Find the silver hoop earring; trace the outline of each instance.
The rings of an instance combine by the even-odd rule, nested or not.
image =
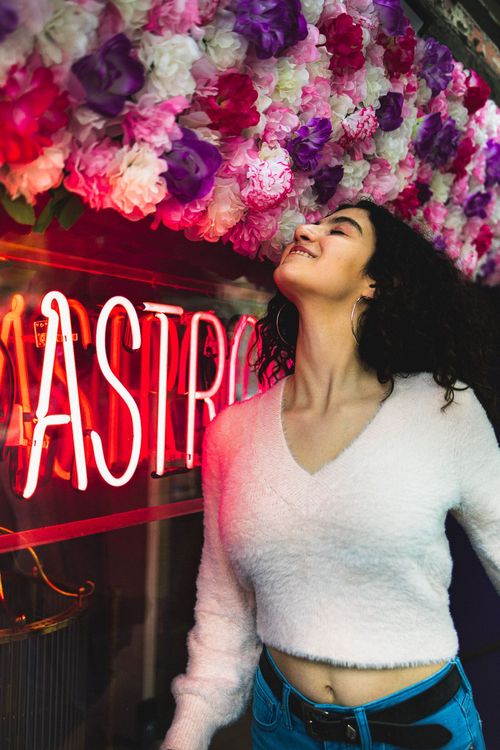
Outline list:
[[[358,302],[362,299],[367,299],[362,295],[357,298],[357,299],[354,303],[352,308],[351,315],[351,327],[353,335],[357,343],[359,344],[359,339],[355,332],[353,324],[354,312],[356,306]]]
[[[280,332],[278,320],[279,320],[279,316],[281,312],[286,305],[286,303],[283,303],[283,304],[280,308],[277,314],[275,324],[278,335],[286,346],[290,346],[290,342],[285,339]]]

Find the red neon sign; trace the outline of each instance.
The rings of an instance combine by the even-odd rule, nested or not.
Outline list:
[[[256,318],[251,315],[241,315],[228,344],[225,328],[213,311],[185,311],[181,306],[152,302],[142,302],[138,310],[127,297],[114,296],[106,301],[95,321],[78,300],[69,299],[60,291],[50,291],[42,298],[41,311],[46,320],[35,321],[33,337],[27,334],[25,302],[20,293],[13,296],[10,309],[3,318],[0,336],[11,360],[15,383],[14,399],[9,408],[6,446],[17,451],[16,492],[26,500],[34,495],[41,476],[54,475],[69,481],[82,492],[88,487],[88,468],[94,469],[107,484],[121,487],[132,479],[141,460],[146,460],[154,450],[157,476],[168,473],[168,460],[180,461],[187,470],[199,464],[199,457],[195,456],[197,432],[216,415],[218,408],[236,401],[236,384],[241,381],[243,393],[248,393],[248,371],[246,355],[241,367],[240,357],[244,333],[250,327],[247,352],[254,340]],[[0,350],[0,389],[5,393],[7,368],[5,355]],[[206,361],[211,363],[210,380],[207,384]],[[83,356],[85,367],[78,367]],[[180,436],[182,449],[177,449]]]

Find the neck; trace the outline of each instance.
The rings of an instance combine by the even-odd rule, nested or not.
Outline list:
[[[295,355],[295,365],[294,374],[288,386],[288,403],[299,408],[305,408],[320,412],[324,412],[331,406],[380,391],[382,387],[379,382],[375,371],[366,367],[359,357],[357,344],[351,328],[350,315],[334,316],[330,314],[322,318],[317,315],[311,316],[300,314],[299,325]]]

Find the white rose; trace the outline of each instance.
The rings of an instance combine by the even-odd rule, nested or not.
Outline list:
[[[40,33],[36,37],[36,46],[46,66],[59,65],[63,63],[70,64],[87,53],[94,44],[95,38],[95,31],[99,23],[99,18],[103,5],[98,2],[88,2],[84,5],[66,0],[51,0],[52,13]]]
[[[374,106],[379,101],[380,97],[386,95],[391,89],[391,82],[386,76],[384,69],[373,65],[366,61],[365,65],[366,75],[366,93],[363,99],[364,106]]]
[[[449,196],[450,189],[455,177],[454,173],[447,173],[443,174],[436,170],[429,186],[433,193],[432,199],[445,204]]]
[[[308,24],[316,25],[316,24],[320,17],[323,10],[324,0],[301,0],[301,10]]]
[[[30,34],[26,33],[26,29],[22,27],[18,27],[14,32],[8,35],[0,45],[0,88],[6,83],[9,70],[15,64],[24,64],[27,57],[31,54],[34,44],[34,39]]]
[[[342,180],[340,184],[344,187],[357,189],[361,188],[364,180],[370,170],[370,164],[366,159],[352,160],[346,155],[344,158],[343,165],[344,171]]]
[[[297,65],[291,62],[286,58],[278,58],[276,66],[278,73],[278,79],[272,95],[273,100],[281,102],[294,109],[298,109],[301,101],[302,89],[309,81],[309,73],[304,65]]]
[[[112,0],[113,4],[117,7],[126,25],[130,29],[140,29],[145,25],[148,13],[152,3],[152,0]]]
[[[183,95],[187,97],[193,94],[196,88],[196,82],[191,73],[191,67],[196,60],[200,59],[202,53],[194,40],[186,34],[175,34],[168,38],[146,32],[142,36],[141,45],[138,51],[139,57],[147,71],[146,82],[142,92],[154,93],[159,102],[177,95]]]
[[[122,213],[126,215],[134,214],[134,218],[141,218],[139,214],[146,215],[154,212],[157,204],[166,196],[166,182],[160,175],[166,171],[166,162],[161,159],[145,144],[134,144],[131,148],[123,147],[119,150],[107,170],[109,180],[111,188],[110,199],[113,206]]]
[[[408,104],[410,112],[408,116],[404,119],[400,127],[393,131],[385,131],[377,130],[373,137],[375,141],[377,155],[386,159],[394,168],[407,154],[412,135],[413,128],[416,122],[417,116],[417,107]]]
[[[467,217],[464,215],[462,207],[452,205],[449,210],[445,220],[444,225],[446,228],[453,229],[459,234],[463,228],[467,221]],[[435,195],[433,195],[433,200],[435,199]],[[431,184],[431,190],[432,188],[432,182]]]
[[[211,23],[203,27],[203,42],[199,43],[206,48],[206,54],[220,71],[233,67],[240,68],[245,59],[248,47],[248,41],[241,35],[233,31],[235,20],[235,14],[225,9],[220,9]]]
[[[460,101],[450,98],[448,101],[448,112],[449,116],[455,120],[456,126],[459,130],[464,131],[468,122],[470,116],[466,108],[462,105]]]

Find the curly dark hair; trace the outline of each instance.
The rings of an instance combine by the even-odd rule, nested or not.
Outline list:
[[[498,420],[497,390],[494,386],[495,355],[498,350],[498,312],[479,284],[469,280],[446,253],[437,249],[424,231],[418,231],[383,207],[365,198],[354,204],[344,203],[334,209],[361,208],[368,212],[376,237],[374,252],[362,270],[376,282],[374,297],[368,300],[357,321],[358,355],[367,368],[374,369],[381,385],[391,381],[390,395],[394,388],[394,373],[404,376],[421,371],[432,372],[435,382],[446,389],[444,411],[453,400],[455,381],[459,379],[474,389],[493,423]],[[254,342],[249,352],[248,362],[251,370],[256,372],[260,384],[294,372],[299,315],[296,307],[276,286],[276,293],[268,302],[266,315],[257,321]],[[287,346],[277,334],[276,321],[278,313],[283,306],[278,323],[281,333],[290,342]],[[250,355],[254,347],[260,352],[254,363],[250,363]]]

